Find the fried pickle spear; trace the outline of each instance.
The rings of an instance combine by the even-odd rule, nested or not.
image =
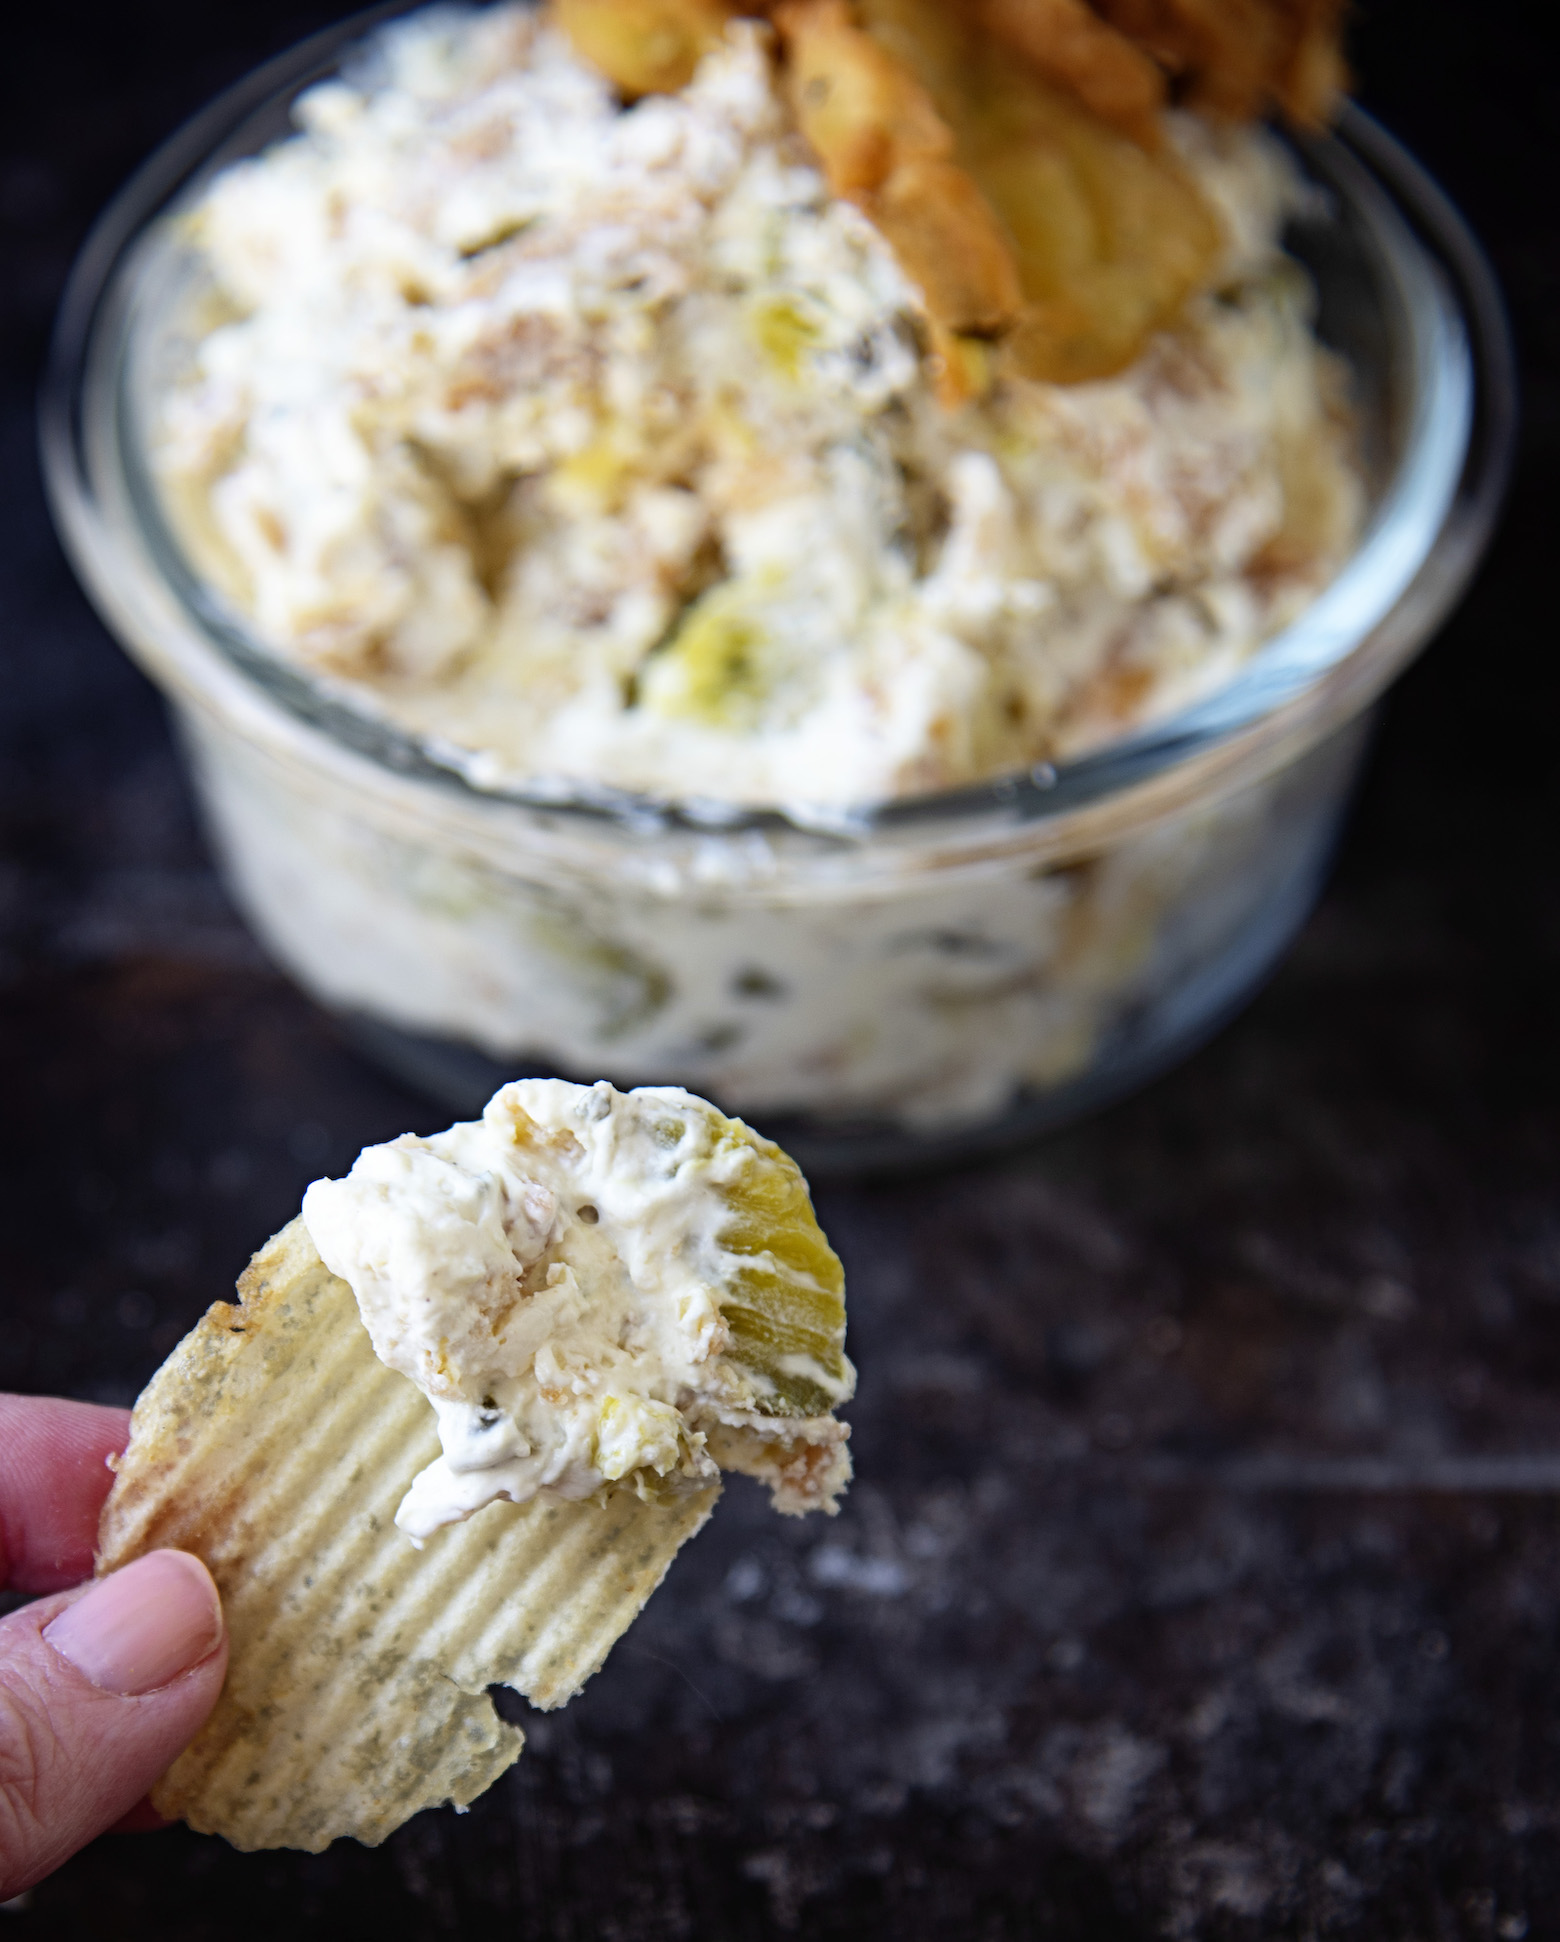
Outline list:
[[[1070,91],[1100,119],[1146,148],[1158,148],[1161,138],[1160,114],[1167,95],[1166,77],[1151,57],[1081,0],[985,0],[979,11],[980,22],[994,38],[1016,51],[1042,79]]]
[[[1101,15],[1120,35],[1137,44],[1176,80],[1179,97],[1190,107],[1216,118],[1239,122],[1253,120],[1274,103],[1293,121],[1310,127],[1324,121],[1344,83],[1346,74],[1337,40],[1344,0],[1095,0]]]
[[[1002,351],[1007,367],[1029,378],[1064,383],[1107,377],[1129,366],[1155,331],[1166,326],[1215,272],[1223,247],[1223,228],[1190,177],[1170,154],[1151,154],[1086,111],[1074,99],[1026,73],[992,74],[983,94],[982,122],[969,138],[970,167],[1016,243],[1025,305]]]
[[[862,15],[873,37],[912,69],[954,135],[956,156],[998,218],[1013,250],[1023,301],[998,355],[997,366],[1030,378],[1063,383],[1109,376],[1133,361],[1151,333],[1167,324],[1216,266],[1223,238],[1218,221],[1183,168],[1169,152],[1149,152],[1059,87],[1051,86],[979,28],[972,9],[962,13],[936,0],[862,0]]]
[[[1274,82],[1274,92],[1282,110],[1301,127],[1324,126],[1350,81],[1341,46],[1341,26],[1346,0],[1278,0],[1290,30],[1286,53]]]
[[[945,159],[953,154],[954,136],[931,97],[905,64],[856,24],[844,0],[788,0],[777,9],[776,20],[788,57],[786,88],[802,132],[822,162],[833,192],[853,199],[879,190],[895,167],[914,160]]]
[[[955,138],[931,96],[908,66],[856,24],[843,0],[788,0],[774,15],[788,58],[786,86],[801,132],[817,154],[833,192],[858,204],[888,239],[907,274],[921,289],[934,322],[955,335],[995,336],[1012,327],[1022,306],[1019,273],[1011,244],[977,183],[954,158]]]
[[[553,15],[580,55],[606,75],[626,98],[633,99],[652,93],[676,91],[687,84],[703,56],[718,43],[729,20],[745,9],[724,0],[553,0]]]
[[[1163,144],[1161,115],[1170,77],[1187,103],[1219,119],[1250,120],[1275,100],[1293,120],[1312,124],[1325,115],[1344,76],[1336,34],[1343,0],[993,0],[784,0],[772,10],[785,58],[785,85],[800,131],[818,157],[833,192],[857,204],[887,239],[925,301],[940,397],[951,406],[981,391],[995,369],[1059,384],[1107,377],[1125,368],[1215,271],[1223,240],[1220,224],[1189,175]],[[554,0],[557,18],[580,50],[629,95],[682,85],[732,17],[769,12],[769,0]]]

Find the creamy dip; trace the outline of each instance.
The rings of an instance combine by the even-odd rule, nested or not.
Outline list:
[[[830,195],[783,109],[765,29],[738,21],[685,90],[623,108],[604,80],[528,7],[435,9],[381,32],[348,73],[300,98],[298,136],[218,175],[187,220],[194,275],[186,371],[155,402],[154,463],[194,560],[271,646],[434,742],[476,782],[586,793],[605,788],[788,806],[866,801],[954,784],[1095,745],[1214,688],[1330,579],[1357,537],[1362,502],[1333,363],[1310,335],[1307,283],[1277,244],[1301,186],[1271,137],[1172,117],[1172,139],[1228,234],[1219,282],[1117,379],[1065,387],[1005,378],[985,399],[951,411],[938,402],[919,295],[866,217]]]
[[[827,1413],[852,1395],[855,1375],[843,1354],[838,1262],[817,1230],[800,1176],[782,1154],[692,1095],[670,1087],[634,1091],[534,1079],[503,1087],[478,1121],[365,1149],[345,1179],[316,1181],[304,1195],[303,1218],[324,1263],[350,1285],[379,1359],[414,1381],[435,1407],[443,1455],[416,1478],[395,1521],[417,1541],[499,1499],[522,1503],[542,1493],[575,1500],[621,1482],[644,1493],[709,1484],[723,1466],[763,1477],[782,1511],[831,1510],[850,1475],[845,1428]]]

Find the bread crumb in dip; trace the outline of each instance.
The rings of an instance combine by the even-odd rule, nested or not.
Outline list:
[[[191,367],[157,400],[153,462],[191,558],[269,646],[431,741],[476,784],[797,806],[866,802],[953,786],[1099,745],[1218,686],[1332,577],[1356,540],[1363,508],[1336,362],[1311,336],[1308,283],[1278,241],[1304,190],[1282,147],[1266,132],[1169,114],[1167,141],[1225,234],[1216,274],[1118,375],[1064,386],[1000,371],[981,395],[949,401],[923,297],[867,214],[830,191],[788,108],[770,27],[736,19],[683,88],[627,104],[540,11],[503,6],[419,13],[374,37],[353,68],[298,100],[298,135],[217,175],[187,220],[203,271],[191,307]]]

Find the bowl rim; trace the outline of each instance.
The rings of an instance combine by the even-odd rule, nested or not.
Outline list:
[[[39,399],[44,480],[58,529],[96,605],[117,635],[136,632],[126,614],[127,540],[202,641],[266,701],[377,768],[481,804],[608,828],[738,834],[795,831],[857,842],[1057,820],[1142,790],[1154,793],[1203,759],[1226,771],[1243,740],[1288,746],[1313,721],[1307,741],[1370,702],[1426,642],[1466,587],[1490,539],[1509,476],[1516,428],[1515,354],[1501,296],[1483,252],[1451,201],[1413,157],[1363,109],[1348,101],[1327,134],[1291,137],[1304,159],[1370,232],[1406,316],[1413,373],[1403,448],[1357,548],[1331,583],[1216,691],[1099,749],[945,789],[850,805],[751,805],[689,797],[673,800],[598,785],[481,787],[449,744],[400,728],[348,683],[303,670],[257,639],[193,571],[163,519],[129,423],[124,376],[136,257],[160,220],[238,152],[245,128],[337,69],[342,53],[426,0],[386,0],[285,50],[215,97],[138,168],[94,224],[66,282]],[[121,470],[138,531],[128,536],[105,510],[101,476],[105,462]],[[104,381],[111,382],[115,422],[107,453],[90,420]]]

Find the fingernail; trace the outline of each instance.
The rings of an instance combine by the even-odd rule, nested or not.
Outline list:
[[[165,1685],[206,1657],[221,1639],[222,1619],[218,1593],[204,1565],[190,1554],[167,1550],[151,1553],[109,1576],[45,1627],[43,1638],[99,1689],[127,1696],[147,1694]]]

